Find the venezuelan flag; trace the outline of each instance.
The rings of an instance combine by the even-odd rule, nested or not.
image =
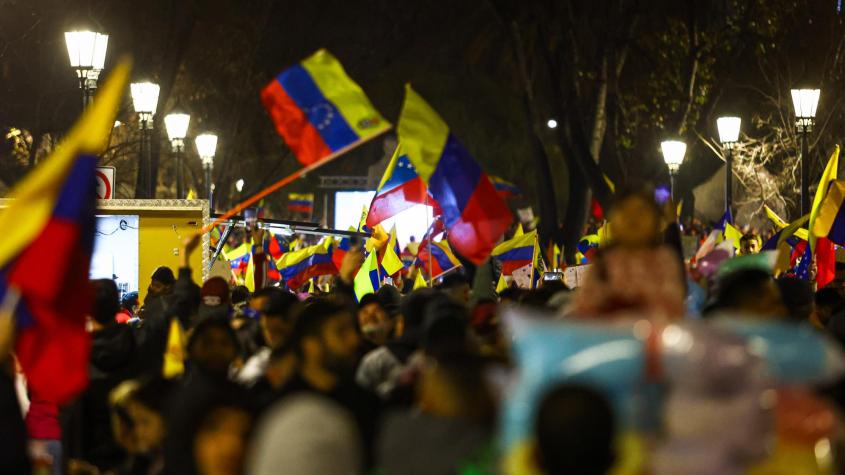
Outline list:
[[[816,281],[818,288],[823,288],[835,278],[835,250],[833,242],[827,237],[815,235],[813,231],[823,201],[827,195],[830,184],[837,179],[839,153],[840,149],[837,144],[829,159],[816,190],[810,215],[808,227],[810,231],[809,242],[812,252],[815,257],[816,269]]]
[[[130,62],[122,61],[114,70],[90,107],[51,155],[15,185],[9,194],[11,205],[0,212],[0,227],[4,233],[0,243],[0,302],[12,306],[17,323],[16,354],[31,389],[50,402],[62,404],[70,400],[86,387],[88,380],[90,337],[84,328],[93,297],[89,282],[89,270],[95,231],[96,192],[95,171],[99,153],[106,147],[130,72]]]
[[[376,252],[371,252],[367,257],[355,277],[353,283],[355,295],[359,301],[367,294],[374,293],[380,288],[380,282]]]
[[[587,235],[582,238],[577,245],[578,251],[583,255],[587,262],[592,261],[596,252],[599,247],[601,240],[597,234],[590,234],[592,235]]]
[[[341,64],[328,51],[321,49],[297,65],[283,71],[262,90],[261,99],[277,130],[302,164],[309,165],[329,156],[339,154],[388,130],[391,126],[373,106],[360,87],[348,77]]]
[[[502,273],[505,275],[511,275],[514,270],[531,264],[532,260],[535,256],[535,245],[537,241],[537,231],[535,230],[515,237],[498,245],[491,253],[494,258],[502,263]]]
[[[335,245],[333,246],[332,259],[338,271],[340,270],[343,260],[345,256],[350,249],[351,245],[351,239],[348,237],[343,237],[340,239],[336,239]],[[350,231],[354,232],[355,230],[353,226]]]
[[[449,231],[448,240],[459,253],[475,264],[479,264],[485,260],[512,222],[512,216],[509,209],[479,165],[453,135],[444,121],[410,86],[406,86],[406,95],[400,117],[398,131],[399,139],[422,181],[426,184],[431,195],[441,208],[443,221]]]
[[[252,242],[244,242],[234,249],[224,250],[221,252],[229,262],[234,281],[238,285],[244,285],[251,291],[255,291],[255,284],[254,275],[255,271],[253,253],[253,246]]]
[[[500,177],[491,175],[489,178],[497,193],[504,199],[509,199],[524,196],[524,194],[521,189],[514,184]]]
[[[310,193],[306,194],[292,193],[288,193],[288,210],[293,213],[312,214],[314,205],[314,194]]]
[[[383,176],[369,208],[365,224],[370,228],[395,215],[418,204],[425,204],[427,200],[427,189],[425,184],[416,172],[410,160],[403,150],[401,142],[397,147]]]
[[[287,253],[276,263],[282,276],[281,280],[291,289],[298,289],[313,277],[325,275],[335,275],[338,271],[332,258],[332,249],[334,241],[330,239],[324,239],[321,243],[296,251]]]
[[[845,201],[845,180],[837,180],[832,182],[825,197],[821,203],[812,230],[814,235],[818,237],[825,237],[834,243],[841,246],[845,244],[845,207],[843,207],[843,201]]]
[[[441,275],[457,267],[461,266],[460,262],[455,256],[446,240],[436,242],[428,242],[421,245],[418,254],[418,260],[420,268],[424,269],[429,276],[430,280],[434,280]],[[428,255],[431,251],[431,256]]]

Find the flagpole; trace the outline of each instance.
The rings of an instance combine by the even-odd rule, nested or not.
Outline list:
[[[388,127],[383,130],[338,150],[331,154],[311,164],[306,166],[270,185],[255,195],[243,201],[224,213],[212,222],[203,227],[198,234],[203,234],[210,231],[213,227],[236,215],[246,208],[279,189],[287,185],[310,172],[315,170],[332,161],[348,151],[381,135],[390,130],[393,127]]]
[[[532,254],[531,270],[529,278],[530,278],[530,282],[529,289],[533,291],[535,286],[534,281],[534,275],[536,259],[536,255],[538,247],[538,240],[536,232],[535,234],[534,243],[533,247]]]

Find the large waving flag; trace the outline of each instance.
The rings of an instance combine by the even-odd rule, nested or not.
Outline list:
[[[356,275],[353,282],[354,291],[359,302],[366,294],[375,293],[380,287],[380,282],[376,252],[371,252],[367,257]]]
[[[418,204],[425,204],[427,200],[427,189],[425,184],[416,172],[410,160],[403,150],[401,142],[397,147],[385,172],[370,206],[366,220],[366,225],[370,228],[395,215]]]
[[[312,278],[324,275],[335,275],[338,271],[332,257],[333,239],[324,239],[321,243],[296,251],[287,253],[276,263],[284,283],[291,289],[298,289]]]
[[[446,240],[443,240],[438,242],[428,241],[420,245],[418,253],[418,259],[419,267],[425,270],[429,277],[429,280],[432,281],[440,276],[453,269],[461,266],[460,262],[454,254]]]
[[[815,235],[814,231],[816,222],[824,199],[828,192],[829,185],[837,179],[839,149],[837,144],[829,159],[816,190],[811,210],[808,228],[811,232],[809,242],[811,250],[815,257],[816,267],[816,282],[818,288],[823,288],[835,278],[835,251],[833,242],[827,237]]]
[[[537,231],[536,230],[519,235],[510,240],[503,242],[494,248],[491,256],[502,263],[502,274],[507,275],[511,275],[514,270],[531,264],[532,260],[535,256],[535,246],[537,243]]]
[[[766,205],[763,205],[768,218],[778,230],[783,230],[790,225],[778,215],[770,208]],[[793,234],[796,238],[801,239],[805,241],[809,239],[808,230],[805,228],[798,228]],[[809,215],[807,216],[808,220],[809,220]]]
[[[341,64],[328,51],[321,49],[297,65],[283,71],[261,91],[261,99],[277,130],[302,164],[309,165],[329,156],[340,154],[390,129],[390,125],[373,106],[361,88],[348,77]]]
[[[818,237],[826,237],[832,242],[841,246],[845,244],[845,208],[842,203],[845,202],[845,180],[835,180],[830,186],[827,194],[823,200],[816,216],[813,228],[813,234]]]
[[[406,94],[398,126],[399,139],[422,181],[427,185],[430,194],[442,209],[442,216],[446,227],[449,231],[448,238],[456,251],[475,264],[483,262],[512,222],[512,216],[509,209],[479,165],[451,133],[447,124],[410,86],[406,86]]]
[[[58,405],[67,402],[86,387],[90,338],[85,329],[85,322],[93,297],[89,284],[89,271],[95,228],[96,190],[95,171],[98,153],[105,149],[129,77],[130,65],[128,61],[121,61],[83,116],[53,153],[14,187],[9,194],[11,205],[0,212],[0,229],[4,230],[0,243],[0,303],[15,293],[21,297],[15,312],[18,328],[15,352],[31,388]]]

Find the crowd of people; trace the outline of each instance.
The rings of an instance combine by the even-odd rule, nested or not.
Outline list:
[[[152,276],[141,306],[136,292],[121,296],[113,280],[94,280],[95,299],[90,318],[91,346],[89,387],[70,404],[59,406],[27,388],[24,376],[15,371],[10,332],[0,331],[0,347],[5,369],[0,377],[1,473],[140,474],[481,474],[501,472],[502,449],[498,437],[508,376],[516,370],[508,332],[500,318],[504,306],[527,307],[551,320],[644,318],[659,324],[731,313],[754,319],[781,319],[812,326],[845,343],[845,271],[827,288],[815,290],[807,280],[774,277],[770,271],[748,267],[706,282],[693,282],[680,249],[681,232],[671,204],[662,209],[647,190],[619,190],[608,216],[614,242],[598,251],[586,278],[577,289],[568,289],[560,280],[548,280],[535,290],[510,288],[491,298],[495,277],[478,272],[473,281],[462,273],[451,273],[434,287],[402,292],[390,284],[358,300],[353,289],[353,278],[364,257],[360,248],[348,251],[330,292],[304,298],[279,286],[262,288],[252,293],[215,276],[198,287],[193,280],[188,256],[197,251],[198,237],[185,239],[177,272],[162,266]],[[532,474],[606,474],[618,460],[619,420],[610,403],[599,389],[566,381],[548,388],[534,409]],[[173,320],[185,329],[184,368],[178,377],[164,377]],[[691,284],[705,287],[707,302],[700,315],[690,315],[687,299]]]

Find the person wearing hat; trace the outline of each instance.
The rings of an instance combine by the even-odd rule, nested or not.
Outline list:
[[[132,291],[134,292],[128,292],[123,295],[121,299],[121,307],[115,318],[118,323],[129,323],[135,316],[138,309],[138,292]]]
[[[147,291],[147,298],[155,297],[172,293],[173,287],[176,281],[173,271],[168,267],[164,266],[160,266],[152,273],[150,285],[149,284]]]
[[[231,311],[229,286],[225,279],[219,276],[208,279],[201,288],[200,293],[200,303],[198,311],[198,318],[196,323],[210,317],[228,318]]]

